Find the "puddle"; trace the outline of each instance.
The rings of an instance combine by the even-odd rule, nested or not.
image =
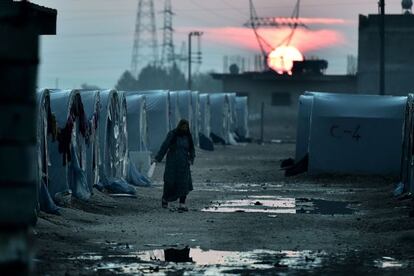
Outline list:
[[[258,213],[283,214],[304,214],[341,215],[346,215],[353,214],[356,210],[349,208],[349,202],[334,201],[330,201],[318,199],[297,198],[293,198],[269,196],[250,196],[244,199],[219,201],[215,202],[210,206],[201,210],[205,212],[230,213],[235,212]]]
[[[381,259],[377,260],[374,261],[374,263],[375,267],[383,269],[392,268],[403,268],[407,266],[407,263],[405,262],[399,261],[391,257],[382,257]]]
[[[199,183],[197,190],[206,191],[220,192],[220,191],[243,192],[257,192],[265,190],[280,190],[283,186],[282,184],[266,183],[236,183],[232,184],[226,183],[216,183],[208,182],[206,183]]]
[[[286,269],[309,270],[321,266],[323,258],[326,256],[326,252],[298,251],[284,251],[256,250],[244,252],[232,251],[203,250],[199,248],[191,248],[188,247],[180,249],[172,248],[135,252],[125,255],[96,256],[96,260],[103,260],[97,264],[94,265],[89,269],[95,272],[109,272],[121,274],[128,274],[155,273],[161,275],[166,275],[175,272],[179,272],[183,275],[197,275],[199,274],[212,275],[227,273],[235,274],[244,273],[251,271],[258,273],[263,272],[275,272]]]
[[[156,275],[221,275],[225,274],[234,275],[303,275],[307,274],[322,275],[332,275],[332,271],[354,271],[364,275],[376,273],[386,270],[391,272],[408,270],[413,266],[408,259],[403,261],[390,257],[356,255],[354,251],[346,252],[346,254],[332,255],[322,250],[318,251],[304,250],[300,251],[288,250],[275,251],[269,250],[234,251],[204,250],[199,247],[180,246],[140,251],[120,252],[114,252],[106,254],[86,253],[80,256],[62,259],[66,261],[76,261],[89,273],[103,275],[121,274],[126,275],[141,275],[150,273]]]

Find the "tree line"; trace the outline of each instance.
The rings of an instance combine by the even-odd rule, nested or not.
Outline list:
[[[148,65],[141,70],[141,71],[136,78],[130,71],[125,71],[121,76],[116,84],[115,88],[120,91],[154,90],[186,90],[188,86],[186,77],[176,64],[174,64],[169,69],[154,65]],[[195,73],[192,78],[192,89],[201,92],[208,92],[221,91],[221,82],[212,78],[210,73]]]

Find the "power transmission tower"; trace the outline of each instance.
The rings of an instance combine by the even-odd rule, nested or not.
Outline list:
[[[163,11],[162,12],[164,15],[164,25],[162,29],[163,31],[163,42],[162,46],[161,65],[165,67],[170,67],[175,61],[175,55],[173,37],[173,31],[174,33],[173,24],[173,18],[174,12],[173,14],[172,9],[171,0],[165,0],[165,6]]]
[[[179,61],[179,66],[181,71],[184,72],[187,70],[187,65],[188,59],[187,52],[186,43],[184,40],[181,45],[180,54],[177,55],[175,59]]]
[[[193,31],[188,34],[188,90],[192,90],[192,66],[191,68],[192,63],[198,64],[200,66],[202,62],[201,41],[201,37],[203,34],[203,32],[197,31]],[[194,53],[192,49],[192,37],[194,36],[198,38],[197,43],[197,51]]]
[[[138,73],[138,70],[142,67],[148,64],[158,65],[158,47],[156,25],[154,9],[154,4],[153,0],[139,0],[136,20],[134,40],[131,65],[131,70],[135,77]]]

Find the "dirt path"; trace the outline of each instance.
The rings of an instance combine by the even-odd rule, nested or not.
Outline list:
[[[250,144],[243,146],[218,147],[215,152],[198,152],[193,174],[195,190],[189,196],[189,212],[178,213],[173,206],[166,210],[161,208],[162,178],[163,166],[159,166],[156,171],[154,188],[138,188],[138,198],[112,198],[97,192],[90,203],[74,203],[75,208],[63,209],[60,217],[41,214],[36,231],[38,254],[35,262],[38,274],[60,275],[97,274],[130,274],[178,272],[215,274],[224,272],[270,274],[330,273],[341,271],[345,274],[353,272],[379,274],[388,274],[414,272],[414,219],[408,217],[409,200],[397,201],[391,196],[394,180],[389,178],[330,176],[314,178],[306,175],[292,178],[285,178],[279,168],[279,160],[293,155],[294,145],[289,144],[269,145]],[[147,258],[151,256],[161,259],[164,248],[182,248],[186,246],[192,248],[191,256],[195,263],[173,264]],[[211,212],[201,211],[206,208]]]

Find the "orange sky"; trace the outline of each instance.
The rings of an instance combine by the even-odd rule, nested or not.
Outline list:
[[[298,28],[292,38],[291,45],[296,47],[306,55],[307,52],[335,46],[339,46],[345,42],[345,38],[342,33],[331,29],[317,29],[317,30]],[[258,50],[259,48],[257,41],[252,30],[247,28],[228,27],[224,28],[209,28],[204,30],[204,38],[206,42],[215,43],[226,44],[229,46],[235,46],[241,49],[252,50]],[[270,44],[275,47],[279,45],[284,38],[290,34],[291,30],[286,28],[282,29],[263,29],[259,30],[260,35]]]

